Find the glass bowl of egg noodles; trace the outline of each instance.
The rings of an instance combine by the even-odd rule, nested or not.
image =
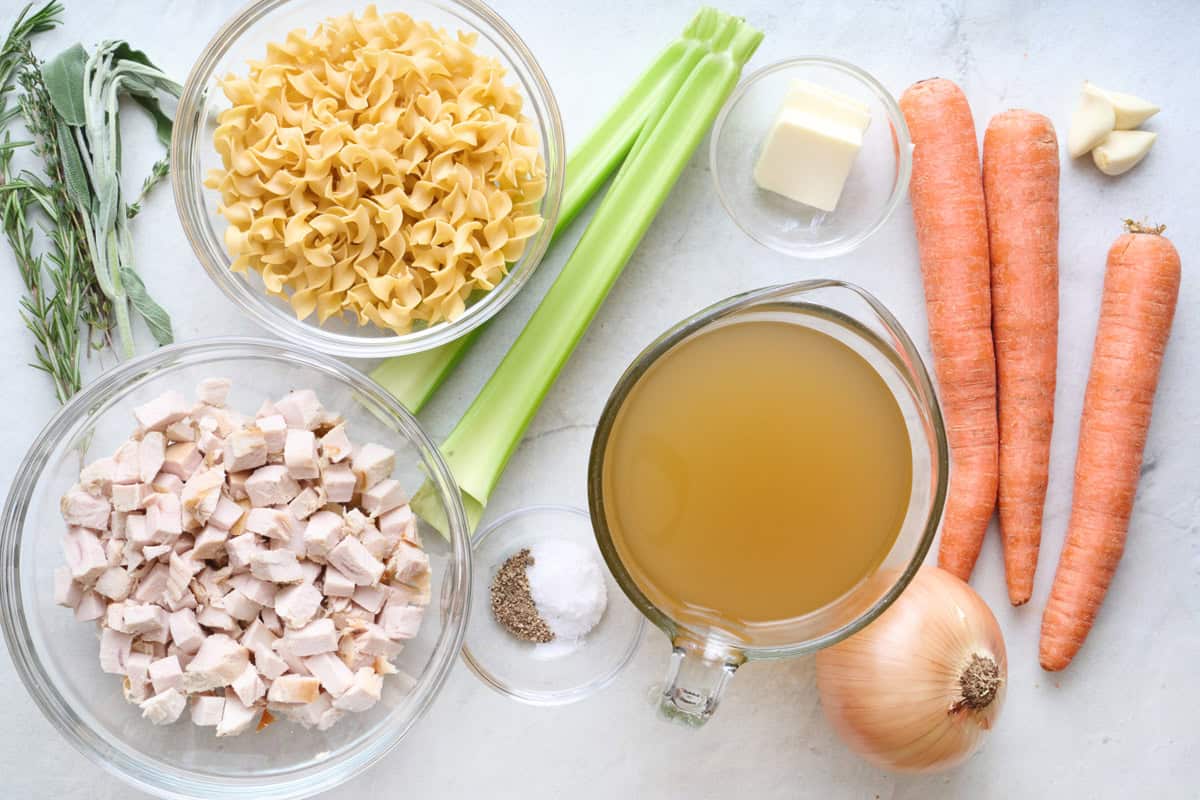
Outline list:
[[[172,183],[182,227],[203,269],[233,303],[269,331],[293,343],[341,357],[376,358],[416,353],[448,343],[481,326],[511,300],[538,267],[552,236],[563,191],[565,148],[558,106],[542,70],[524,42],[501,17],[477,0],[408,0],[380,5],[312,0],[260,0],[243,9],[216,34],[194,65],[180,97],[171,149]]]
[[[141,791],[163,798],[217,800],[293,800],[325,792],[353,777],[392,751],[430,707],[455,664],[463,641],[470,600],[471,558],[468,528],[456,485],[436,447],[412,415],[376,383],[334,358],[279,341],[256,338],[217,338],[172,345],[123,363],[90,383],[48,421],[15,473],[0,520],[0,623],[15,670],[36,706],[64,739],[102,769]],[[81,467],[113,452],[135,429],[133,409],[173,391],[192,397],[193,387],[209,378],[229,378],[228,409],[252,415],[265,397],[280,398],[293,389],[312,389],[325,408],[341,414],[352,442],[375,442],[395,452],[395,477],[406,489],[427,482],[450,523],[448,538],[419,523],[422,544],[430,560],[429,606],[416,636],[406,642],[393,663],[402,674],[385,674],[379,701],[361,713],[348,713],[326,730],[306,727],[281,713],[261,729],[218,738],[214,728],[192,724],[189,708],[174,723],[157,726],[123,696],[123,675],[104,673],[96,655],[104,649],[96,623],[78,621],[70,608],[58,605],[54,573],[65,563],[60,498],[81,478]]]

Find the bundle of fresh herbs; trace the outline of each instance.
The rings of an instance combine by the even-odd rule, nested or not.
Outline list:
[[[80,44],[72,46],[44,65],[35,57],[30,39],[61,22],[62,5],[52,0],[35,12],[29,5],[21,11],[0,51],[0,220],[26,287],[20,314],[35,338],[35,366],[49,374],[61,403],[80,389],[82,353],[111,345],[114,327],[121,352],[126,358],[135,352],[129,307],[142,317],[158,344],[172,342],[170,317],[150,296],[134,268],[130,224],[147,192],[168,174],[165,157],[154,164],[136,201],[128,203],[121,192],[120,98],[129,96],[153,118],[159,142],[168,147],[173,123],[158,101],[162,95],[178,97],[181,87],[153,65],[145,55],[123,42],[102,42],[90,56]],[[41,174],[26,170],[15,173],[12,156],[26,146],[41,160]],[[42,215],[48,244],[39,253],[31,217]],[[14,141],[10,128],[19,115],[32,138]],[[10,95],[20,89],[17,104],[9,104]]]

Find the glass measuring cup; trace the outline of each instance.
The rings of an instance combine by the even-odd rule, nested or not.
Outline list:
[[[899,596],[922,563],[940,523],[948,483],[949,457],[942,415],[933,385],[915,346],[895,317],[872,295],[853,284],[832,280],[812,280],[751,291],[714,304],[671,328],[643,351],[620,378],[602,413],[592,445],[588,474],[589,507],[599,547],[619,586],[642,613],[669,636],[674,648],[658,707],[666,717],[698,727],[714,714],[728,681],[744,662],[809,654],[848,637],[874,620]],[[896,540],[878,568],[835,601],[777,628],[761,631],[749,642],[713,625],[676,620],[650,601],[622,560],[606,519],[603,477],[606,453],[617,417],[627,397],[644,374],[664,355],[683,342],[725,323],[755,319],[785,321],[830,335],[865,359],[886,383],[902,412],[911,446],[912,484],[908,507]]]

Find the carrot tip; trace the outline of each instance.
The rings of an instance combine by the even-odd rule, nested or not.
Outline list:
[[[1166,229],[1166,225],[1152,225],[1148,223],[1140,223],[1130,218],[1124,219],[1124,228],[1126,232],[1131,233],[1139,234],[1162,235]]]

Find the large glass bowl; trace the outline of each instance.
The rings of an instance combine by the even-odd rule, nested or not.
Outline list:
[[[360,12],[369,3],[322,0],[257,0],[238,13],[210,41],[187,77],[178,105],[171,148],[172,178],[176,207],[185,233],[206,273],[233,302],[266,329],[287,340],[323,352],[346,357],[376,358],[419,352],[457,339],[487,321],[511,300],[532,275],[546,251],[557,219],[565,172],[565,139],[558,106],[543,72],[524,42],[500,16],[478,0],[391,0],[380,4],[380,12],[400,11],[453,32],[477,32],[477,51],[495,58],[508,69],[507,78],[525,99],[524,111],[539,131],[548,187],[539,209],[545,222],[498,286],[470,302],[465,313],[453,322],[439,323],[402,335],[370,325],[360,327],[354,319],[333,317],[318,326],[314,316],[299,321],[286,301],[267,294],[257,273],[237,274],[230,270],[231,260],[224,243],[225,221],[217,212],[220,194],[203,186],[207,173],[222,164],[212,142],[218,114],[229,105],[216,80],[230,73],[246,74],[248,60],[264,58],[268,42],[282,42],[291,30],[310,30],[330,16]]]
[[[165,348],[120,366],[86,388],[53,417],[18,468],[0,522],[0,619],[17,672],[42,712],[69,742],[103,768],[144,791],[171,798],[279,800],[306,797],[330,789],[374,763],[395,746],[429,706],[455,662],[463,640],[470,593],[470,546],[465,517],[453,478],[434,445],[409,412],[369,379],[331,358],[263,339],[207,339]],[[433,569],[433,603],[417,638],[407,643],[395,664],[416,681],[408,692],[397,678],[385,679],[382,701],[365,714],[348,714],[327,732],[306,729],[281,719],[263,731],[217,740],[213,728],[195,727],[186,715],[173,725],[158,728],[140,717],[139,709],[123,700],[119,676],[102,673],[98,660],[98,635],[94,623],[78,623],[69,609],[54,605],[53,570],[64,562],[60,541],[65,528],[58,509],[59,498],[77,479],[82,465],[112,452],[133,430],[132,408],[172,388],[191,397],[198,380],[213,376],[232,378],[231,407],[252,414],[265,397],[279,397],[293,388],[313,388],[326,406],[344,414],[353,440],[383,443],[397,452],[396,476],[410,491],[428,479],[451,527],[448,540],[429,528],[423,538]]]

